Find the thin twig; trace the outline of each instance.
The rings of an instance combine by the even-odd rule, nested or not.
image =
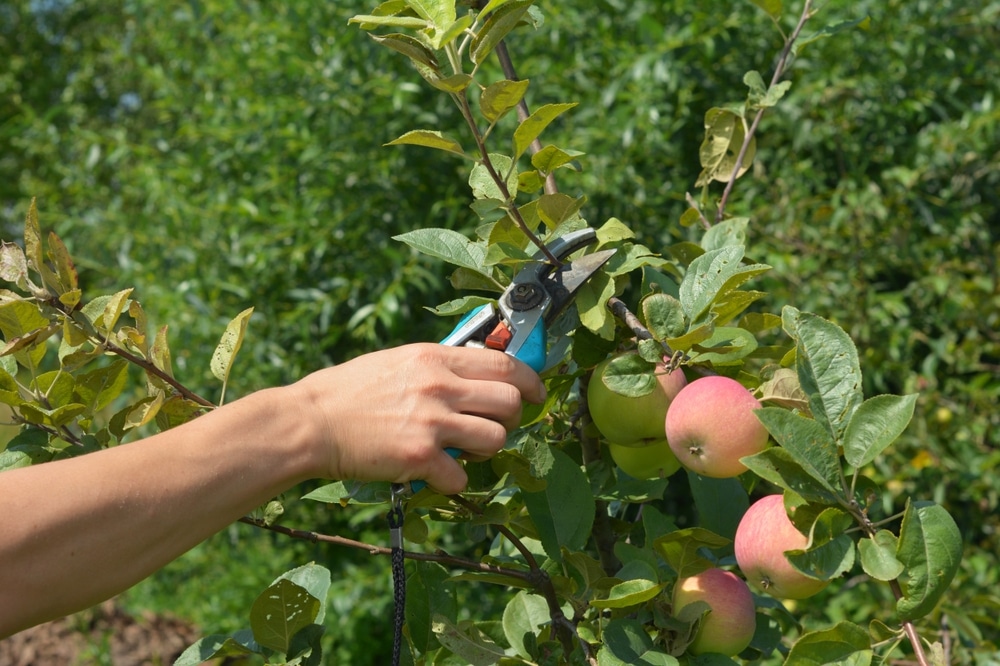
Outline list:
[[[520,80],[513,65],[505,42],[501,41],[496,48],[496,52],[506,79],[513,81]],[[558,189],[554,174],[550,172],[545,176],[544,190],[546,194],[553,194],[558,193]],[[519,121],[523,123],[530,115],[529,107],[523,97],[517,104],[516,109]],[[540,139],[536,137],[530,144],[530,150],[533,155],[543,148]]]
[[[611,523],[607,501],[595,499],[595,517],[593,529],[593,537],[599,556],[602,568],[609,577],[615,575],[622,564],[614,553],[614,545],[616,541]],[[580,406],[579,411],[580,417],[574,427],[580,441],[584,466],[589,466],[590,463],[600,459],[599,441],[586,433],[586,427],[590,421],[589,412],[587,405],[587,389],[590,374],[580,379]]]
[[[715,218],[717,223],[723,220],[724,212],[728,199],[732,191],[749,147],[765,111],[764,106],[758,110],[750,127],[746,133],[740,150],[737,156],[733,171],[721,197]],[[806,22],[811,16],[811,0],[806,0],[798,22],[793,32],[786,41],[778,62],[775,68],[770,85],[772,89],[780,80],[785,70],[794,43],[798,38]]]
[[[52,299],[48,304],[56,308],[67,318],[70,323],[87,336],[90,341],[107,351],[120,357],[132,364],[139,367],[149,374],[155,376],[173,388],[181,396],[204,407],[215,408],[215,403],[193,392],[168,373],[146,359],[112,343],[98,335],[87,320],[81,321],[73,316],[73,310],[64,305],[56,299]]]

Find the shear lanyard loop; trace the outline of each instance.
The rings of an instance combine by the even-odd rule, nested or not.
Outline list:
[[[404,554],[402,532],[402,528],[404,520],[403,499],[406,487],[401,484],[392,484],[391,493],[391,506],[387,519],[390,530],[391,561],[394,595],[394,630],[392,658],[393,666],[399,666],[402,643],[402,632],[405,619],[406,581],[404,563]]]

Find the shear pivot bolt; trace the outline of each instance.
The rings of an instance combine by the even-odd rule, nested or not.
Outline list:
[[[545,299],[541,289],[535,285],[527,284],[521,284],[514,287],[509,295],[509,303],[511,308],[516,311],[525,311],[536,307]]]

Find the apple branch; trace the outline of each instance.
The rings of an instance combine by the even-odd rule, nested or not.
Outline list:
[[[105,336],[101,336],[85,318],[82,322],[77,318],[73,317],[74,310],[66,306],[56,299],[51,299],[48,304],[56,309],[65,317],[67,321],[84,334],[94,345],[123,359],[161,380],[173,388],[182,397],[207,408],[214,408],[218,405],[190,390],[171,375],[158,367],[150,361],[110,342]]]
[[[579,639],[574,626],[568,622],[561,608],[555,588],[548,573],[542,570],[533,554],[513,532],[503,525],[491,523],[495,528],[509,540],[525,559],[530,569],[527,580],[541,593],[547,604],[550,616],[556,629],[556,633],[567,653],[572,651],[574,637]],[[459,495],[451,495],[450,499],[471,512],[482,515],[483,511],[479,506]]]
[[[261,519],[245,516],[237,521],[262,529],[282,534],[297,539],[318,543],[326,543],[368,551],[372,555],[391,555],[392,548],[370,544],[344,537],[270,524]],[[446,554],[442,552],[432,553],[423,553],[406,550],[403,555],[408,559],[433,562],[473,571],[498,574],[518,579],[533,585],[533,576],[523,571],[497,566]]]
[[[757,112],[749,128],[745,134],[744,140],[736,159],[733,171],[727,183],[717,209],[715,219],[717,223],[723,220],[725,207],[733,189],[747,152],[760,123],[765,111],[765,107],[760,107]],[[770,83],[771,87],[775,86],[784,74],[793,45],[798,38],[805,24],[812,15],[811,0],[806,0],[798,22],[792,34],[786,39]]]

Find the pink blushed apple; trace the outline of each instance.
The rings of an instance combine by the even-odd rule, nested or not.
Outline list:
[[[665,432],[669,443],[683,466],[699,475],[715,478],[731,478],[743,473],[747,469],[738,459],[760,452],[767,446],[769,437],[766,429],[753,412],[762,405],[747,389],[734,379],[721,376],[706,376],[694,380],[681,389],[670,405],[665,418]]]
[[[698,574],[678,580],[673,590],[673,615],[680,617],[684,608],[697,601],[703,601],[712,609],[704,617],[687,651],[692,654],[719,653],[728,656],[736,656],[750,644],[756,628],[756,613],[752,594],[746,583],[734,573],[718,568],[712,568]]]
[[[809,539],[797,529],[788,517],[781,494],[774,494],[755,501],[746,512],[738,525],[734,542],[735,555],[740,569],[752,586],[774,597],[782,599],[803,599],[814,595],[826,587],[829,582],[810,578],[793,567],[785,556],[786,551],[806,548]]]

